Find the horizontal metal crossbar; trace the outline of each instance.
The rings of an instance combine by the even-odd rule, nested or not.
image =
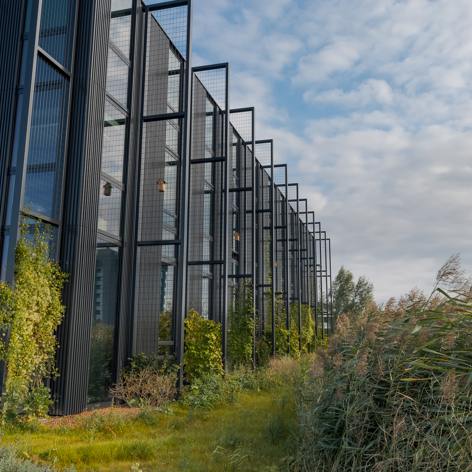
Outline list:
[[[216,162],[225,162],[227,158],[223,157],[216,157],[214,158],[208,158],[196,159],[192,159],[191,158],[190,163],[194,164],[198,164]]]
[[[229,63],[219,63],[221,64],[216,64],[203,66],[193,67],[192,70],[195,74],[195,72],[200,72],[214,70],[223,69],[227,69],[229,65]]]
[[[181,112],[177,113],[171,113],[155,115],[151,115],[143,117],[143,122],[152,122],[169,120],[176,119],[181,119],[185,118],[185,112]]]
[[[171,8],[175,8],[184,6],[188,6],[189,0],[172,0],[174,1],[170,1],[157,4],[146,7],[143,7],[143,9],[147,8],[150,12],[162,10]]]
[[[157,241],[139,241],[137,242],[137,246],[153,246],[172,245],[179,245],[181,244],[181,240],[159,240]]]
[[[227,261],[190,261],[189,260],[188,265],[220,265],[225,263]]]

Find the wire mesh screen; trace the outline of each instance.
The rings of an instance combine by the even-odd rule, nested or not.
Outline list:
[[[295,212],[298,212],[298,185],[294,184],[296,185],[289,184],[288,189],[288,198],[289,204]]]
[[[286,263],[285,250],[286,244],[285,240],[286,226],[286,207],[285,200],[279,189],[276,189],[275,194],[275,239],[276,243],[275,248],[275,254],[274,254],[276,263],[275,272],[275,287],[276,293],[285,294],[286,290],[285,283],[285,271]]]
[[[178,266],[177,262],[178,252],[175,245],[167,246],[150,246],[138,247],[136,271],[136,295],[134,341],[133,345],[135,354],[143,352],[149,356],[153,355],[166,356],[173,354],[174,336],[175,304],[178,294]]]
[[[181,132],[182,120],[166,120],[164,121],[149,122],[143,124],[143,139],[141,161],[140,195],[138,233],[139,241],[155,241],[179,239],[180,197],[180,181],[181,177],[180,160]],[[162,179],[165,183],[164,192],[158,182]]]
[[[226,89],[227,79],[226,75],[227,71],[226,67],[220,67],[222,68],[208,70],[198,71],[195,74],[198,79],[214,100],[221,111],[226,111],[226,103],[227,91]]]
[[[186,57],[187,45],[188,15],[188,7],[186,6],[174,7],[151,12],[151,16],[159,23],[170,40],[175,46],[183,57]]]
[[[148,18],[146,57],[146,68],[144,102],[144,116],[160,115],[167,113],[176,113],[183,111],[184,105],[185,62],[184,57],[174,45],[152,12]],[[179,23],[175,27],[182,29],[181,34],[186,35],[187,26]]]
[[[224,234],[225,228],[224,201],[225,161],[211,161],[225,154],[226,140],[224,133],[224,116],[219,108],[199,79],[195,77],[193,83],[192,134],[190,192],[189,219],[189,258],[187,302],[188,309],[192,308],[207,317],[217,320],[221,319],[222,303],[222,261],[228,261],[223,252]],[[206,159],[210,162],[192,162]]]
[[[289,269],[290,273],[291,290],[290,297],[292,301],[298,298],[298,233],[297,216],[294,210],[291,207],[289,210],[289,243],[290,265]]]
[[[110,21],[110,35],[109,40],[115,47],[121,51],[126,58],[130,59],[131,29],[131,13],[127,15],[122,15],[118,17],[112,17]]]
[[[230,121],[234,128],[237,132],[244,142],[252,146],[253,136],[253,111],[245,111],[241,112],[235,111],[230,111]]]
[[[274,170],[274,184],[277,186],[285,186],[286,182],[286,168],[285,166],[283,167],[275,167]]]

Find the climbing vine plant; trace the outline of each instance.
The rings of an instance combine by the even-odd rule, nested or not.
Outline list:
[[[234,366],[247,365],[251,363],[253,347],[255,322],[255,318],[254,314],[252,281],[248,279],[244,279],[239,286],[233,288],[233,302],[228,314],[228,319],[230,328],[228,331],[228,355],[231,362]]]
[[[0,287],[0,330],[3,334],[0,340],[0,360],[5,361],[7,372],[5,388],[3,395],[3,417],[15,417],[20,410],[28,417],[46,415],[52,402],[50,390],[45,383],[49,378],[54,378],[58,375],[54,362],[55,353],[58,346],[55,333],[63,318],[65,309],[61,299],[62,288],[67,278],[56,263],[51,262],[49,255],[49,248],[51,237],[48,227],[42,229],[40,222],[32,223],[30,218],[25,217],[22,223],[20,240],[16,248],[15,271],[15,290],[3,282]]]

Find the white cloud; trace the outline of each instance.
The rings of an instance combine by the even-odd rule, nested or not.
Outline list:
[[[304,97],[305,101],[312,103],[322,102],[336,104],[345,107],[353,108],[354,107],[362,107],[373,103],[381,105],[391,105],[394,99],[394,95],[392,90],[388,83],[384,80],[368,79],[361,84],[356,90],[352,90],[347,93],[339,89],[334,89],[316,94],[312,91],[305,92]]]

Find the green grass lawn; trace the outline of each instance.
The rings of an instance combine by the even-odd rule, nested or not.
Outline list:
[[[177,403],[172,406],[173,413],[144,414],[132,419],[121,413],[126,409],[118,408],[97,412],[87,418],[78,418],[72,426],[41,426],[35,429],[5,429],[3,443],[9,442],[17,446],[20,457],[36,458],[49,463],[55,463],[57,467],[69,467],[72,463],[78,471],[129,471],[133,470],[154,471],[270,471],[284,470],[285,458],[295,453],[291,449],[291,433],[296,423],[293,389],[286,388],[265,392],[246,392],[239,394],[235,404],[216,407],[212,410],[194,410]]]

